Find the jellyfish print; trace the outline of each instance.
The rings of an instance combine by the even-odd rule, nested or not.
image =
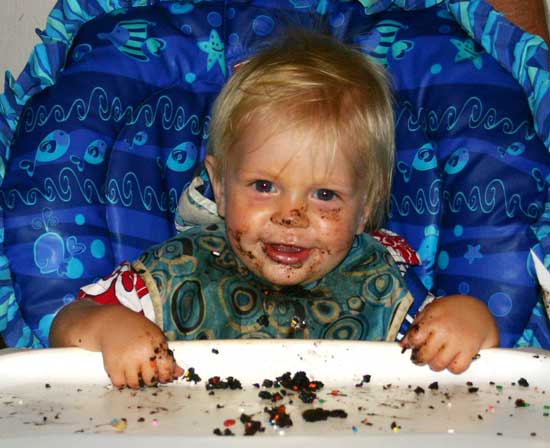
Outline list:
[[[28,160],[23,160],[19,163],[19,167],[27,172],[28,176],[31,177],[34,175],[35,169],[38,163],[45,164],[57,160],[65,154],[70,145],[70,135],[66,132],[62,130],[54,130],[47,135],[40,143],[37,148],[34,161]]]

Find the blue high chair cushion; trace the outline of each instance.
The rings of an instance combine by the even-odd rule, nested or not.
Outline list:
[[[548,320],[540,301],[529,252],[532,248],[543,257],[550,253],[548,217],[543,213],[548,204],[550,125],[550,96],[548,84],[548,49],[541,39],[522,32],[482,1],[348,1],[246,0],[194,2],[125,0],[60,0],[50,15],[40,44],[17,80],[8,75],[5,95],[0,98],[1,207],[3,213],[0,298],[0,330],[9,346],[45,347],[52,319],[60,307],[74,299],[79,287],[111,272],[120,261],[134,258],[144,249],[173,235],[178,197],[199,169],[205,154],[211,105],[236,64],[252,55],[291,23],[310,28],[325,24],[326,31],[364,51],[389,69],[395,89],[398,157],[389,226],[417,248],[424,262],[417,272],[423,283],[436,294],[469,293],[486,301],[499,323],[503,346],[528,345],[550,347]]]

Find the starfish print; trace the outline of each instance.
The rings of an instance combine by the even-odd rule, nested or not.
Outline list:
[[[468,244],[467,246],[468,248],[466,253],[464,256],[468,261],[469,264],[472,264],[476,259],[480,259],[484,257],[483,256],[480,251],[480,245],[472,245]]]
[[[212,29],[208,41],[203,41],[198,43],[199,49],[208,54],[207,61],[207,71],[210,71],[215,64],[218,63],[223,75],[227,74],[226,73],[224,45],[220,38],[220,37],[216,30]]]
[[[455,57],[455,62],[460,62],[466,60],[471,60],[474,66],[479,70],[482,68],[483,63],[482,59],[483,51],[476,51],[474,41],[471,39],[467,39],[463,41],[456,39],[450,39],[452,44],[456,47],[458,51]]]

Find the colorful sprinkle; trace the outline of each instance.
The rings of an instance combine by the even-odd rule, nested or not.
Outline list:
[[[520,407],[528,407],[529,405],[530,404],[526,402],[522,399],[520,398],[515,400],[515,406],[519,408]]]
[[[127,426],[127,420],[124,418],[121,419],[113,418],[110,424],[117,432],[122,432],[126,430]]]
[[[236,424],[236,420],[234,419],[228,419],[223,422],[224,426],[227,427],[234,426]]]

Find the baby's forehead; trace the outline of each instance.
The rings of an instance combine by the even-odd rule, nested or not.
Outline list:
[[[346,142],[339,141],[332,136],[323,134],[319,129],[306,126],[289,126],[285,127],[269,126],[259,127],[257,122],[254,126],[249,126],[230,152],[230,160],[237,161],[245,159],[265,170],[269,170],[271,165],[274,170],[289,165],[298,165],[303,168],[304,175],[315,175],[315,177],[330,177],[336,175],[343,175],[356,177],[358,173],[356,168],[361,160]]]

